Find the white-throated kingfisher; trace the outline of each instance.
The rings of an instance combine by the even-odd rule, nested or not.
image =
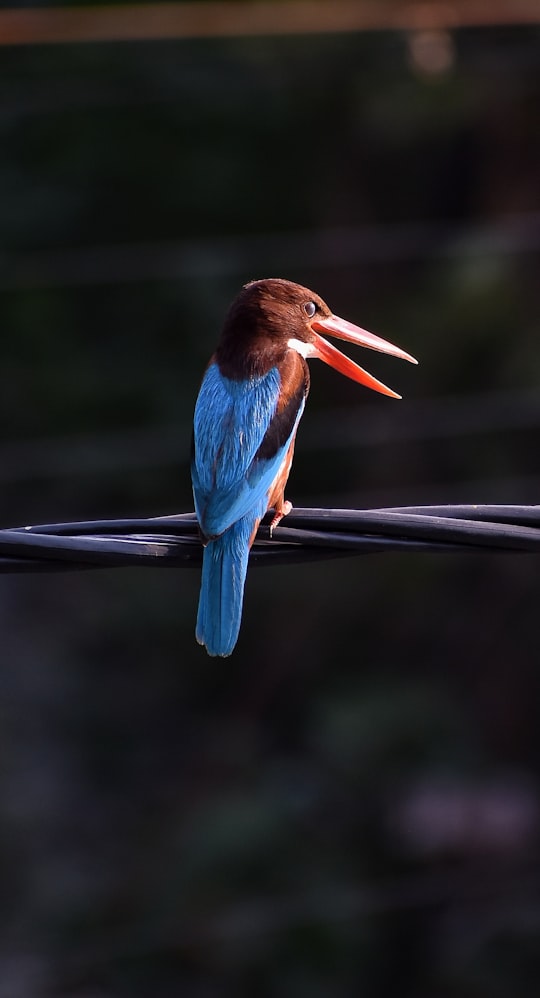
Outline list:
[[[262,518],[269,509],[275,510],[271,530],[293,507],[283,496],[292,461],[296,434],[311,382],[306,359],[317,357],[356,382],[396,399],[401,397],[378,381],[321,336],[322,332],[414,363],[415,359],[396,346],[333,314],[324,301],[311,290],[283,279],[265,279],[246,284],[228,310],[218,346],[205,371],[195,408],[191,471],[195,508],[204,549],[201,586],[196,631],[197,642],[205,646],[210,655],[230,656],[238,638],[249,553]]]

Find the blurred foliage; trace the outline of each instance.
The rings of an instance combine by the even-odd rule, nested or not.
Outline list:
[[[257,995],[302,998],[408,995],[513,998],[535,993],[538,974],[539,686],[536,622],[539,588],[536,558],[489,556],[381,556],[250,572],[241,642],[230,661],[208,660],[193,639],[198,573],[148,570],[1,578],[0,770],[0,998]],[[164,513],[192,507],[188,468],[191,413],[200,377],[229,301],[247,278],[282,275],[316,288],[336,311],[400,343],[422,361],[417,371],[371,355],[367,366],[405,395],[401,404],[373,398],[316,365],[288,494],[296,504],[361,505],[440,501],[535,502],[538,492],[538,406],[519,422],[517,402],[540,383],[539,315],[540,31],[525,28],[455,31],[445,71],[430,74],[414,63],[408,37],[395,33],[1,49],[0,169],[2,353],[0,369],[0,501],[3,524]],[[476,417],[500,398],[491,428],[452,428],[460,398]],[[370,432],[356,445],[353,434],[368,422]]]

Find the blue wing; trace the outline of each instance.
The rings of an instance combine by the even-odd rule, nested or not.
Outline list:
[[[194,450],[192,462],[192,478],[196,512],[203,533],[208,537],[218,536],[247,513],[262,517],[266,511],[267,496],[294,435],[305,404],[304,387],[293,400],[293,411],[289,408],[283,426],[286,431],[274,433],[281,418],[276,414],[281,382],[278,370],[274,367],[265,376],[247,381],[234,381],[223,376],[214,362],[205,373],[196,405],[194,420]],[[273,445],[268,447],[269,437],[275,437]]]

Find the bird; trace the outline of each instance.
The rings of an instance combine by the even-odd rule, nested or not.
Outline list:
[[[413,363],[417,360],[400,348],[334,314],[318,294],[294,282],[278,277],[251,281],[244,285],[228,310],[217,347],[204,372],[194,412],[191,463],[192,486],[199,533],[204,549],[195,639],[213,656],[229,657],[237,643],[241,622],[244,589],[250,550],[262,519],[269,510],[274,510],[270,534],[292,508],[284,493],[292,462],[298,426],[311,385],[307,359],[318,358],[355,382],[393,398],[402,398],[355,363],[324,338],[321,332]]]

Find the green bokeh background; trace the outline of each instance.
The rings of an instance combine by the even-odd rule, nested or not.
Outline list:
[[[538,561],[534,556],[402,554],[254,570],[249,574],[241,639],[231,660],[209,660],[193,640],[199,580],[197,570],[123,570],[0,578],[0,998],[143,998],[241,996],[514,998],[538,993],[540,958]],[[192,509],[188,463],[191,415],[202,370],[215,343],[225,309],[245,280],[278,275],[312,286],[340,314],[402,345],[421,360],[417,369],[374,354],[355,358],[405,396],[399,403],[373,395],[316,364],[288,492],[294,505],[352,507],[440,502],[536,503],[539,493],[540,30],[525,27],[458,30],[424,42],[449,48],[448,66],[430,73],[415,58],[414,38],[398,32],[2,48],[0,128],[0,512],[2,525],[168,513]]]

